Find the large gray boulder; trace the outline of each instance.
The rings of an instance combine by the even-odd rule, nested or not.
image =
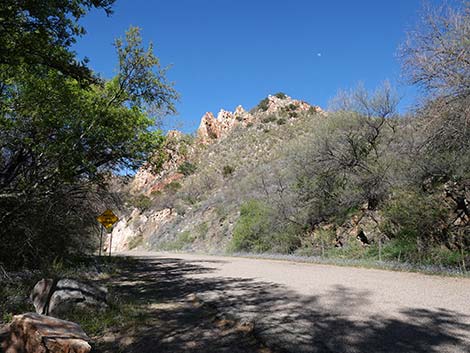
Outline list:
[[[32,313],[28,313],[15,316],[5,332],[0,347],[2,352],[9,353],[90,353],[91,347],[89,343],[90,339],[78,324],[43,315]]]
[[[48,279],[42,279],[34,287],[31,294],[31,298],[37,314],[48,315],[61,318],[64,314],[76,308],[82,309],[101,310],[107,308],[107,290],[105,287],[94,285],[71,279],[62,279],[58,280]]]

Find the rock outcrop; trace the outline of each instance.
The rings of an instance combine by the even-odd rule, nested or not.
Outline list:
[[[70,279],[62,279],[58,280],[48,279],[41,279],[34,287],[31,294],[31,299],[37,313],[56,317],[60,317],[71,310],[77,308],[95,310],[105,309],[107,306],[107,290],[106,288],[85,283]]]
[[[245,126],[250,123],[253,123],[254,119],[255,119],[253,115],[245,111],[242,106],[237,106],[234,112],[224,110],[220,110],[216,119],[211,112],[207,112],[202,118],[197,132],[198,141],[203,144],[208,144],[215,140],[219,139],[228,135],[235,126]]]
[[[128,217],[119,221],[113,230],[112,252],[116,252],[128,250],[130,249],[130,244],[133,238],[137,237],[141,237],[142,242],[145,243],[146,239],[150,236],[152,232],[158,231],[159,227],[163,227],[170,222],[178,215],[171,208],[166,208],[147,215],[143,214],[139,209],[134,209]]]
[[[345,245],[352,240],[357,240],[364,246],[370,245],[372,243],[376,243],[380,240],[383,241],[388,238],[380,231],[380,225],[383,220],[379,212],[374,210],[368,210],[366,204],[361,210],[360,210],[341,226],[336,229],[336,244],[339,248]]]
[[[3,341],[1,346],[2,352],[9,353],[87,353],[91,351],[91,347],[89,343],[90,339],[78,324],[43,315],[32,313],[28,313],[20,315],[14,316]]]
[[[251,113],[246,111],[242,106],[237,106],[234,112],[228,111],[221,109],[216,118],[213,113],[207,112],[202,118],[197,133],[198,141],[203,144],[209,144],[221,138],[225,137],[237,126],[247,126],[256,122],[262,120],[263,116],[276,113],[286,113],[288,117],[294,117],[299,113],[309,111],[316,113],[322,113],[321,107],[313,106],[303,101],[294,99],[286,95],[280,94],[276,95],[270,95],[257,106]]]
[[[312,110],[314,112],[318,113],[322,112],[321,108],[317,106],[313,106],[303,101],[294,99],[286,95],[279,94],[277,95],[269,95],[264,102],[261,107],[258,108],[258,111],[264,112],[270,114],[278,112],[284,110],[289,110],[299,112]]]
[[[145,165],[141,168],[139,170],[133,179],[130,188],[130,193],[149,194],[153,191],[158,190],[158,187],[154,187],[154,184],[163,180],[170,175],[176,173],[178,168],[187,158],[191,151],[187,151],[187,147],[184,141],[184,134],[176,130],[172,130],[167,133],[167,137],[165,145],[161,154],[159,157],[163,159],[163,163],[157,172],[153,170],[150,165]],[[182,153],[183,145],[186,149],[186,153]],[[163,184],[164,187],[167,184]]]

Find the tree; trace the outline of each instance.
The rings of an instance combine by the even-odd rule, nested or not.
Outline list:
[[[63,74],[74,78],[83,83],[97,80],[84,62],[78,62],[75,57],[75,53],[69,49],[77,38],[85,33],[84,28],[77,23],[92,8],[105,10],[106,14],[111,14],[111,7],[115,0],[53,0],[31,1],[3,0],[0,5],[0,67],[4,70],[7,66],[9,72],[14,72],[21,67],[24,70],[31,71],[45,67],[54,69]]]
[[[412,84],[418,84],[429,94],[450,99],[468,97],[470,93],[470,3],[466,1],[456,8],[445,5],[435,8],[428,7],[423,11],[422,20],[417,29],[408,33],[408,37],[400,50],[403,61],[404,72]]]
[[[416,84],[422,87],[427,99],[420,108],[418,115],[422,121],[422,133],[425,137],[421,152],[420,159],[424,160],[423,167],[423,177],[443,181],[460,176],[469,175],[468,169],[470,146],[470,112],[469,108],[470,98],[470,3],[465,1],[458,6],[453,8],[447,5],[436,8],[427,7],[423,12],[422,21],[416,30],[409,33],[408,38],[401,49],[404,71],[411,84]]]
[[[93,209],[91,194],[105,190],[105,181],[110,173],[126,169],[134,170],[147,161],[152,153],[161,148],[164,138],[156,123],[155,111],[166,113],[175,111],[174,105],[177,95],[171,84],[166,81],[165,74],[151,48],[143,49],[139,29],[131,28],[126,35],[126,39],[116,41],[119,63],[118,75],[108,83],[96,82],[84,87],[80,81],[54,68],[38,65],[34,71],[22,65],[13,67],[8,74],[1,73],[3,83],[0,102],[0,222],[2,241],[0,250],[1,260],[14,248],[17,255],[14,264],[48,259],[58,256],[64,256],[75,248],[68,246],[76,243],[66,241],[72,233],[79,239],[84,239],[92,223],[91,212],[82,212],[84,208]],[[64,226],[73,226],[75,230],[64,235]],[[64,247],[51,247],[51,243],[60,244]],[[68,216],[62,220],[59,215]]]

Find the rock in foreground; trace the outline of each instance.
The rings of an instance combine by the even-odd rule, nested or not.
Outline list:
[[[107,308],[106,298],[107,296],[107,290],[103,287],[97,286],[71,279],[61,279],[57,281],[50,279],[43,279],[35,285],[31,294],[31,299],[38,314],[50,315],[59,318],[71,310],[75,308],[99,310]]]
[[[3,352],[9,353],[88,353],[92,349],[88,342],[89,338],[79,325],[75,323],[33,313],[27,313],[20,315],[15,315],[9,329],[9,334],[6,335],[1,347]]]

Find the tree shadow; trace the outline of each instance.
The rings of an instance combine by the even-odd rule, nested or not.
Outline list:
[[[156,321],[117,335],[115,340],[103,346],[102,351],[116,351],[116,347],[125,352],[300,352],[352,352],[397,353],[470,352],[470,320],[468,316],[447,310],[430,310],[409,308],[397,314],[384,313],[362,318],[352,315],[369,305],[371,293],[338,285],[322,296],[303,296],[278,284],[243,278],[213,277],[215,269],[200,262],[172,258],[144,257],[129,259],[113,281],[112,286],[125,296],[146,304]],[[248,327],[233,322],[254,323],[254,330],[244,328]],[[323,305],[326,298],[329,304]]]

